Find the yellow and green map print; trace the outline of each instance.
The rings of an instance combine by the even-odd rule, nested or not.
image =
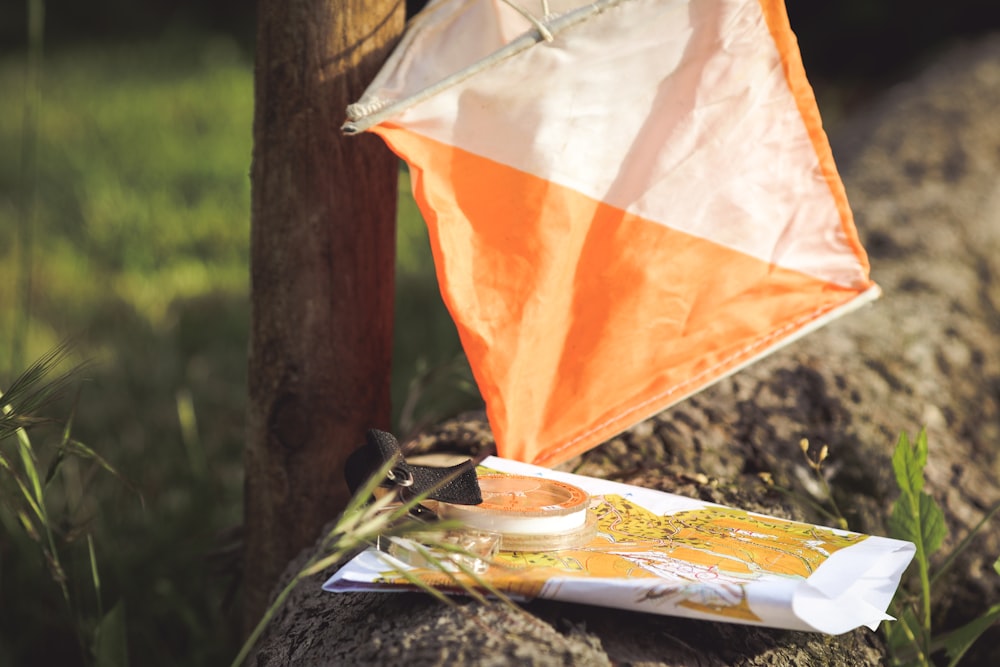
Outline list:
[[[736,621],[759,621],[747,602],[745,585],[763,577],[805,579],[834,552],[863,541],[867,536],[759,515],[732,508],[711,506],[659,515],[619,494],[593,495],[590,510],[598,520],[597,535],[583,548],[540,553],[501,552],[483,576],[491,585],[508,593],[526,597],[537,597],[550,580],[570,578],[661,580],[662,584],[638,587],[636,604],[657,600],[669,601],[679,606]],[[439,571],[420,569],[409,572],[431,585],[445,590],[457,588],[455,578]],[[380,576],[379,583],[404,585],[409,582],[397,572],[387,571]]]

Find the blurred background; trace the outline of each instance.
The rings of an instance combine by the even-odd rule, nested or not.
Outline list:
[[[66,340],[71,342],[69,363],[87,362],[63,400],[48,407],[46,414],[59,422],[30,432],[42,470],[55,459],[66,421],[72,416],[72,435],[108,461],[119,477],[88,458],[66,458],[45,488],[72,605],[67,606],[35,539],[24,531],[11,507],[18,490],[0,474],[0,665],[73,665],[82,662],[75,630],[125,633],[131,665],[227,665],[238,649],[239,526],[242,516],[242,464],[248,319],[249,212],[254,16],[252,4],[230,0],[97,0],[89,4],[60,0],[0,0],[0,391],[30,364]],[[881,90],[906,77],[956,42],[1000,28],[1000,4],[994,0],[837,0],[788,0],[789,13],[830,131]],[[423,224],[410,196],[407,174],[401,169],[393,400],[397,431],[404,432],[479,404],[451,324],[439,301]],[[12,458],[13,439],[0,443],[0,453]],[[31,39],[30,17],[45,9]]]

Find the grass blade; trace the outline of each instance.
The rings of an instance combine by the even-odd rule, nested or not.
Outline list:
[[[45,522],[45,516],[41,508],[34,499],[32,494],[27,485],[18,472],[17,472],[6,458],[0,455],[0,467],[5,468],[21,491],[23,497],[40,521]]]
[[[437,589],[429,585],[411,572],[407,567],[400,567],[400,563],[394,563],[389,556],[381,552],[377,552],[378,558],[384,562],[393,572],[398,574],[409,583],[440,601],[451,607],[458,607],[455,603],[443,593]]]
[[[954,563],[958,557],[969,545],[973,539],[983,527],[988,522],[1000,511],[1000,502],[996,502],[983,517],[969,532],[955,548],[951,551],[946,559],[937,570],[931,578],[930,583],[932,588],[950,568]]]
[[[231,667],[238,667],[243,664],[248,656],[250,651],[256,643],[276,612],[284,603],[287,598],[295,587],[304,576],[300,573],[291,580],[282,590],[278,595],[273,603],[270,605],[245,642],[231,664]]]
[[[314,575],[336,564],[348,553],[347,550],[337,550],[313,562],[305,567],[299,574],[302,578]]]
[[[479,590],[457,576],[454,570],[461,568],[456,560],[448,558],[444,559],[440,558],[427,546],[416,542],[412,542],[413,548],[430,566],[452,581],[456,589],[460,590],[477,601],[483,604],[488,602]]]
[[[101,594],[101,584],[93,540],[91,535],[87,533],[87,541],[92,583],[95,593],[98,612],[98,616],[103,618],[104,615],[103,610]]]
[[[936,639],[936,644],[944,648],[950,660],[947,667],[954,667],[969,649],[990,626],[1000,619],[1000,604],[996,604],[984,613],[966,624]]]
[[[42,492],[42,487],[40,478],[38,474],[34,452],[27,434],[24,429],[18,429],[17,434],[18,446],[18,450],[21,460],[23,469],[28,479],[35,500],[38,504],[40,509],[44,510],[44,500]]]
[[[16,510],[16,515],[23,528],[31,539],[37,542],[41,542],[41,538],[27,514],[20,510]]]
[[[456,559],[454,563],[465,575],[474,581],[476,585],[483,589],[509,607],[516,610],[521,611],[521,608],[507,595],[474,570],[461,561]]]

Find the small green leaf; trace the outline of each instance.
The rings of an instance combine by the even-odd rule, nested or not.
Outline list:
[[[920,542],[919,518],[914,515],[911,504],[906,497],[900,496],[893,505],[887,524],[890,536],[896,539],[908,541],[915,543]]]
[[[999,556],[995,562],[994,561],[993,567],[995,571],[999,576],[1000,574],[1000,558]]]
[[[25,531],[32,540],[40,543],[41,539],[33,524],[25,512],[18,510],[16,512],[17,517]]]
[[[924,482],[923,471],[927,461],[928,446],[925,429],[920,432],[915,443],[911,444],[909,438],[905,432],[901,433],[892,457],[892,463],[898,486],[904,495],[916,496],[923,488]]]
[[[939,549],[948,531],[943,512],[935,500],[926,493],[921,492],[919,499],[919,506],[921,533],[925,554],[929,556]]]
[[[900,439],[893,457],[893,464],[897,480],[901,488],[901,494],[894,504],[888,522],[889,533],[892,537],[913,542],[921,548],[922,556],[927,557],[940,547],[947,533],[947,528],[942,510],[933,498],[921,490],[924,484],[923,468],[927,461],[927,450],[926,431],[922,431],[913,447],[905,434],[901,434]]]
[[[88,549],[90,564],[92,584],[97,599],[98,609],[101,609],[101,586],[99,573],[95,550],[92,536],[88,532],[87,539]]]
[[[94,651],[94,667],[127,667],[128,663],[126,626],[124,604],[120,599],[110,611],[101,618],[95,631],[93,651]]]

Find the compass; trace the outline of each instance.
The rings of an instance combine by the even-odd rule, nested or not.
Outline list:
[[[501,533],[500,549],[506,551],[545,551],[580,547],[590,541],[596,533],[596,520],[588,510],[590,497],[585,491],[570,484],[534,476],[489,474],[477,477],[484,501],[477,505],[439,504],[442,518],[460,520],[470,527]]]

